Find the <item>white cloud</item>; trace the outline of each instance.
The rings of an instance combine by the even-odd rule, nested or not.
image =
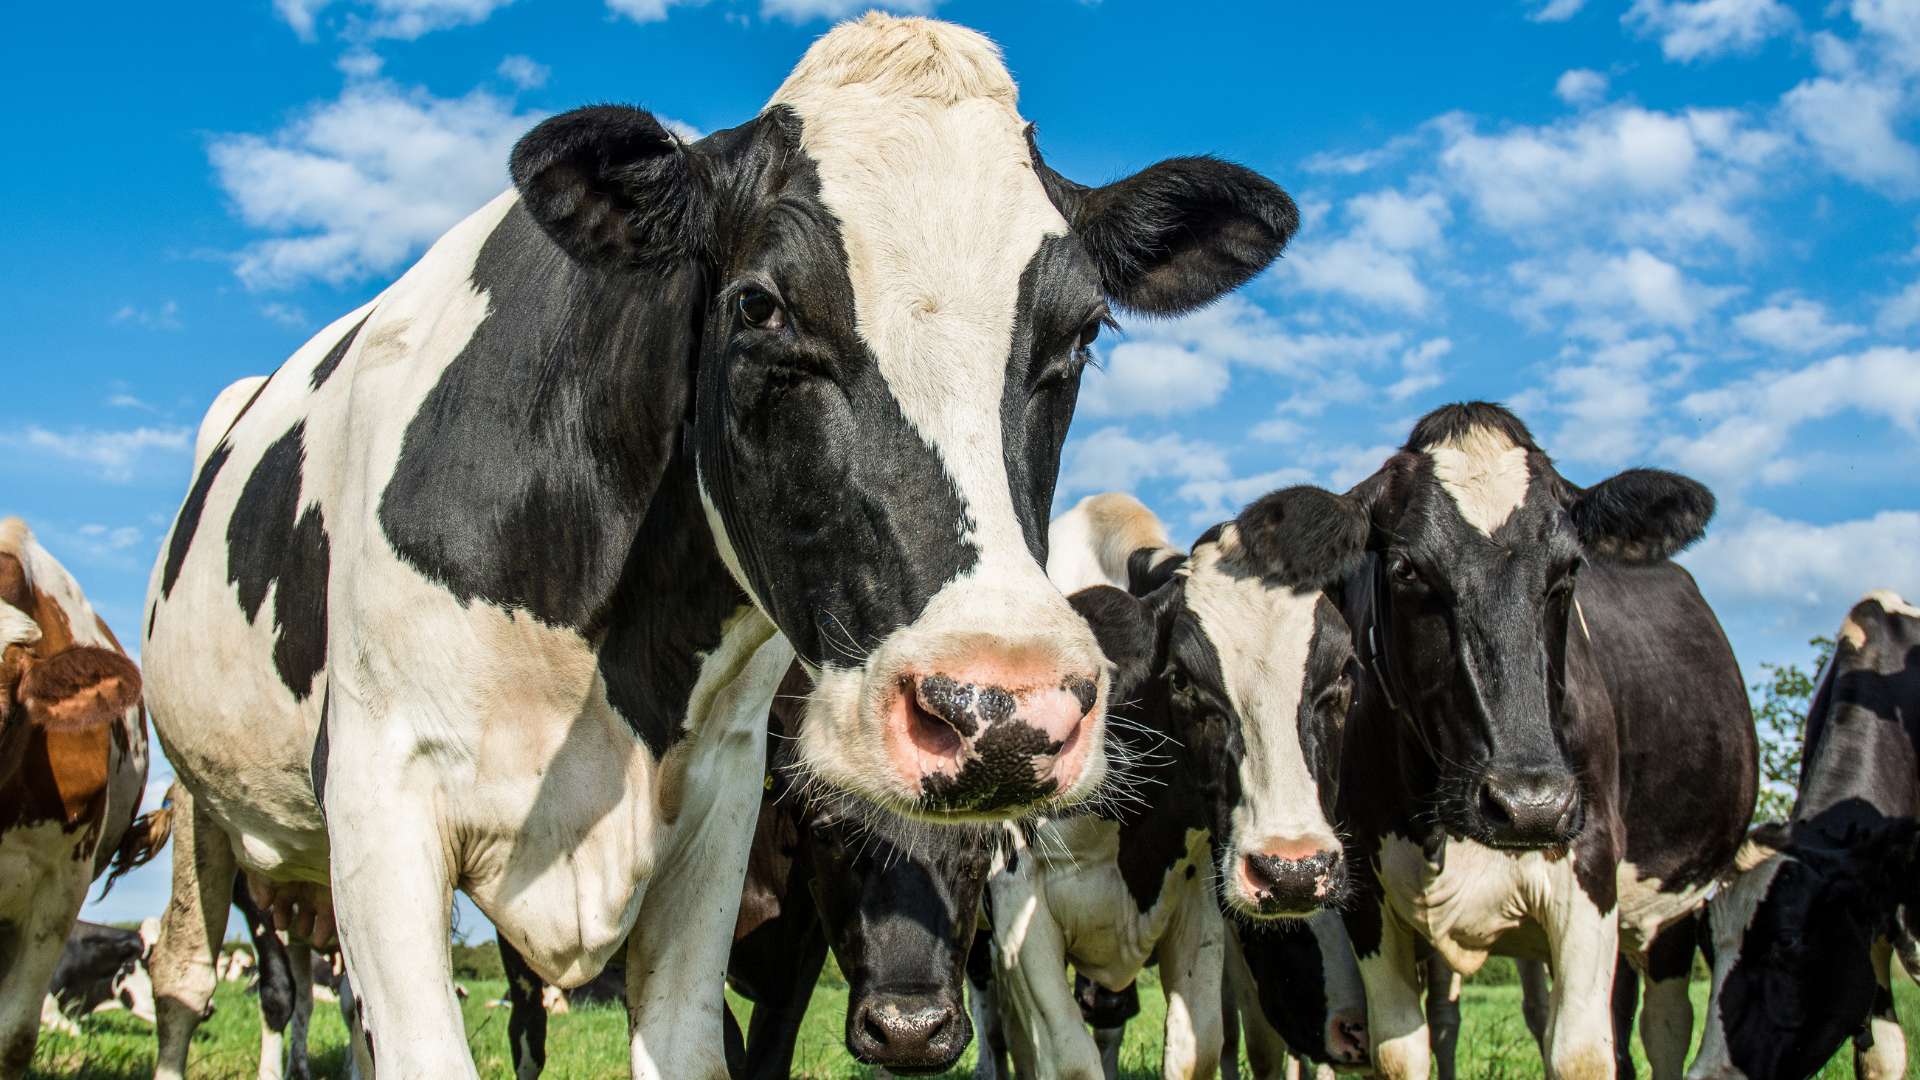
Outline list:
[[[1203,355],[1171,343],[1126,341],[1106,351],[1102,368],[1087,371],[1079,399],[1079,411],[1091,416],[1164,415],[1194,411],[1216,403],[1230,382],[1226,364],[1218,357]]]
[[[1700,545],[1682,558],[1710,598],[1800,605],[1814,615],[1827,615],[1834,621],[1823,629],[1829,633],[1852,603],[1871,589],[1890,588],[1911,598],[1920,593],[1920,545],[1912,541],[1920,532],[1920,512],[1887,509],[1870,517],[1819,525],[1756,511],[1738,522],[1715,527]]]
[[[260,308],[260,314],[268,320],[290,328],[299,329],[310,327],[314,324],[301,306],[271,301]]]
[[[1438,362],[1452,350],[1452,341],[1443,337],[1427,340],[1404,354],[1401,361],[1402,378],[1387,387],[1387,395],[1391,401],[1400,402],[1414,395],[1441,385],[1445,375]]]
[[[241,252],[236,271],[249,288],[283,287],[311,279],[340,283],[391,270],[507,186],[506,161],[513,141],[540,118],[540,114],[515,112],[510,102],[478,90],[458,98],[438,98],[420,89],[405,89],[385,81],[352,82],[337,99],[321,103],[273,135],[235,134],[215,138],[209,153],[222,187],[245,223],[276,235]]]
[[[1883,302],[1878,312],[1877,325],[1883,332],[1890,333],[1901,331],[1920,324],[1920,280],[1916,280],[1901,291]]]
[[[1563,22],[1569,20],[1585,6],[1586,0],[1548,0],[1545,4],[1528,16],[1530,20],[1538,22]]]
[[[1195,480],[1183,484],[1175,491],[1178,497],[1194,505],[1188,519],[1195,525],[1206,526],[1234,517],[1245,506],[1261,496],[1283,487],[1312,482],[1314,478],[1309,470],[1293,467],[1286,467],[1243,477]]]
[[[1735,52],[1750,52],[1773,35],[1791,32],[1798,24],[1793,12],[1774,0],[1636,0],[1622,18],[1622,22],[1644,36],[1658,37],[1666,59],[1684,62]]]
[[[479,23],[513,0],[357,0],[344,6],[352,9],[347,17],[349,33],[354,36],[411,40],[435,30]],[[333,5],[333,0],[274,0],[274,7],[302,39],[313,39],[319,13]]]
[[[1414,197],[1389,189],[1354,197],[1346,204],[1346,212],[1354,221],[1353,235],[1393,251],[1426,250],[1438,245],[1451,212],[1442,196],[1430,192]]]
[[[88,466],[101,478],[113,482],[126,482],[132,479],[137,467],[155,456],[184,453],[191,449],[192,432],[190,428],[173,426],[109,430],[78,428],[57,432],[35,425],[28,425],[20,432],[0,435],[0,443]]]
[[[148,412],[159,412],[155,407],[132,393],[124,391],[112,393],[106,400],[106,404],[113,408],[125,408]]]
[[[335,67],[350,78],[359,79],[369,79],[379,75],[384,66],[384,59],[379,55],[364,47],[354,47],[345,52],[336,60]]]
[[[1756,246],[1753,231],[1738,206],[1761,188],[1759,171],[1782,153],[1787,141],[1726,110],[1652,111],[1624,104],[1595,109],[1552,124],[1481,135],[1465,118],[1446,123],[1439,163],[1444,179],[1467,200],[1481,220],[1519,239],[1564,247],[1565,234],[1585,232],[1609,241],[1654,245],[1677,256],[1696,252],[1704,243],[1742,252]]]
[[[1606,343],[1585,352],[1571,346],[1554,360],[1537,395],[1540,408],[1561,420],[1550,442],[1556,455],[1572,461],[1615,467],[1629,464],[1652,441],[1646,426],[1656,413],[1655,394],[1669,378],[1655,366],[1670,359],[1677,342],[1669,335],[1654,335]]]
[[[1514,279],[1529,290],[1520,309],[1545,327],[1545,312],[1565,309],[1587,319],[1570,327],[1574,332],[1603,339],[1617,336],[1615,319],[1685,330],[1693,327],[1740,290],[1734,287],[1710,288],[1691,279],[1677,267],[1640,247],[1609,256],[1578,250],[1556,265],[1541,259],[1519,263],[1510,269]]]
[[[1869,37],[1875,40],[1890,61],[1909,70],[1920,70],[1920,7],[1907,0],[1853,0],[1849,12]]]
[[[1830,322],[1824,305],[1804,298],[1785,296],[1773,298],[1769,305],[1741,314],[1733,320],[1733,328],[1740,336],[1763,346],[1789,352],[1812,352],[1834,347],[1863,333],[1863,328],[1851,324]]]
[[[707,0],[607,0],[607,7],[616,14],[638,22],[652,22],[664,20],[674,6],[703,6]]]
[[[551,69],[527,56],[514,53],[503,58],[497,68],[497,73],[521,89],[533,89],[544,85],[550,77]]]
[[[1877,347],[1857,353],[1831,357],[1800,368],[1768,372],[1684,397],[1679,410],[1712,425],[1698,435],[1669,437],[1660,446],[1661,455],[1714,480],[1737,488],[1756,481],[1765,484],[1785,482],[1798,474],[1800,465],[1783,455],[1793,431],[1802,424],[1848,411],[1881,419],[1920,440],[1920,351],[1897,347]]]
[[[1576,107],[1589,107],[1601,103],[1607,94],[1609,79],[1606,74],[1590,69],[1571,69],[1560,75],[1555,84],[1555,95],[1567,104]]]
[[[123,305],[115,311],[111,318],[113,323],[139,326],[147,329],[178,330],[184,326],[179,316],[179,307],[176,301],[169,299],[157,307],[141,307],[130,304]]]
[[[1067,445],[1055,502],[1065,504],[1081,494],[1113,490],[1130,491],[1146,480],[1171,478],[1186,481],[1225,479],[1230,473],[1223,450],[1205,441],[1190,441],[1170,432],[1148,439],[1137,438],[1121,427],[1106,427],[1071,442]]]
[[[1303,244],[1295,247],[1283,266],[1300,286],[1311,291],[1340,294],[1373,306],[1418,314],[1426,311],[1433,296],[1415,274],[1412,260],[1402,253],[1394,252],[1355,237],[1345,237],[1324,245]]]
[[[878,9],[904,14],[930,15],[943,0],[762,0],[761,13],[766,18],[778,18],[797,23],[820,19],[835,20],[847,18],[869,10]],[[623,4],[635,0],[618,0]]]
[[[1897,120],[1907,107],[1901,87],[1859,79],[1838,79],[1821,77],[1802,82],[1782,97],[1782,107],[1788,120],[1830,169],[1859,183],[1905,192],[1920,187],[1920,150],[1901,138],[1896,130]]]

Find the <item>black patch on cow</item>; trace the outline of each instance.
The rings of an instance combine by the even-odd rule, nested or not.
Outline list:
[[[323,694],[321,720],[310,757],[310,782],[323,818],[325,814],[325,785],[330,753],[330,686]]]
[[[343,360],[362,327],[371,316],[371,311],[346,333],[325,355],[314,369],[310,381],[312,389],[317,390],[330,378]]]
[[[274,591],[275,665],[281,679],[299,701],[311,695],[315,678],[327,661],[327,588],[331,546],[318,505],[300,511],[305,421],[296,424],[268,447],[243,488],[227,527],[228,581],[237,587],[239,601],[249,621],[255,620],[270,588]]]
[[[169,541],[167,556],[163,567],[161,587],[162,597],[169,597],[185,560],[198,527],[210,490],[222,468],[231,455],[231,446],[224,440],[213,449],[204,462],[182,506]],[[151,637],[151,619],[148,632]]]
[[[149,604],[149,612],[146,627],[146,638],[151,639],[157,618],[157,601]]]
[[[1188,563],[1187,556],[1158,547],[1142,547],[1129,554],[1127,563],[1128,575],[1127,591],[1137,596],[1144,596],[1157,590],[1174,576],[1177,571]]]
[[[1319,1063],[1331,1061],[1324,1034],[1328,1011],[1325,965],[1317,936],[1304,920],[1278,920],[1255,924],[1241,924],[1238,929],[1242,954],[1255,983],[1263,1018],[1279,1034],[1290,1051]]]
[[[275,1032],[284,1031],[292,1016],[295,1004],[292,968],[286,945],[275,930],[271,917],[254,903],[243,872],[237,873],[232,891],[233,903],[242,912],[254,947],[260,1005],[264,1026]]]
[[[1044,238],[1021,274],[1001,405],[1001,424],[1004,459],[1015,512],[1031,553],[1044,566],[1047,555],[1048,516],[1052,503],[1064,440],[1075,409],[1082,372],[1092,356],[1081,340],[1090,324],[1098,326],[1106,310],[1091,262],[1078,238],[1070,236]]]
[[[1050,778],[1043,781],[1035,776],[1031,763],[1033,757],[1058,753],[1062,744],[1024,722],[1010,721],[991,726],[973,745],[975,753],[956,775],[931,774],[923,781],[921,805],[930,810],[952,812],[1017,805],[1032,805],[1057,793],[1057,782]]]
[[[1540,451],[1526,425],[1510,410],[1496,403],[1475,401],[1449,404],[1435,409],[1417,421],[1404,445],[1404,450],[1417,453],[1460,439],[1477,430],[1493,431],[1515,446],[1534,452]]]

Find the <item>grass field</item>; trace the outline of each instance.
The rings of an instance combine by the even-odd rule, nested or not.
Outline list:
[[[29,1079],[133,1080],[150,1076],[153,1065],[152,1029],[118,1010],[89,1019],[79,1040],[44,1032]],[[1518,986],[1469,984],[1465,990],[1459,1076],[1476,1080],[1501,1080],[1542,1075],[1538,1057],[1520,1016]],[[560,1080],[594,1080],[625,1076],[625,1012],[617,1008],[591,1008],[552,1018],[546,1076]],[[237,984],[223,984],[216,998],[216,1014],[200,1029],[193,1048],[191,1075],[209,1080],[239,1080],[255,1076],[259,1033],[258,1008]],[[853,1063],[840,1043],[847,991],[830,970],[815,995],[799,1045],[793,1075],[819,1080],[870,1076],[869,1071]],[[506,1043],[506,1010],[485,1007],[503,992],[503,982],[473,982],[465,1009],[469,1042],[483,1077],[512,1077]],[[1132,1080],[1158,1077],[1159,1025],[1165,1007],[1156,978],[1150,970],[1141,982],[1142,1016],[1130,1026],[1122,1058],[1122,1075]],[[316,1007],[312,1032],[316,1077],[344,1074],[346,1032],[336,1008],[329,1004]],[[1920,990],[1903,978],[1896,997],[1911,1047],[1920,1048]],[[1852,1076],[1850,1052],[1844,1051],[1819,1075],[1835,1079]],[[949,1077],[970,1076],[972,1049]],[[1704,1011],[1706,985],[1695,983],[1696,1016]],[[750,1005],[730,996],[730,1002],[743,1021]]]

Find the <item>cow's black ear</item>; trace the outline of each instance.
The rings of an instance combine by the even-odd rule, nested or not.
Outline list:
[[[1108,585],[1097,585],[1077,591],[1068,597],[1070,603],[1088,623],[1114,670],[1114,684],[1109,696],[1110,701],[1128,700],[1151,675],[1156,643],[1154,612],[1146,603],[1123,590]]]
[[[532,218],[570,257],[587,266],[612,270],[664,270],[709,257],[713,245],[712,202],[697,161],[687,145],[646,111],[624,106],[597,106],[573,110],[542,122],[516,144],[510,158],[510,173]]]
[[[1296,589],[1323,588],[1346,577],[1357,567],[1365,551],[1370,528],[1366,509],[1358,500],[1304,484],[1272,492],[1251,503],[1235,520],[1235,537],[1243,557],[1266,581]]]
[[[1582,544],[1591,554],[1627,562],[1655,562],[1672,557],[1700,539],[1715,510],[1715,498],[1705,486],[1684,476],[1659,470],[1629,469],[1583,491],[1568,484],[1567,508]]]
[[[1187,157],[1166,160],[1112,184],[1092,189],[1064,179],[1040,162],[1038,169],[1045,187],[1083,242],[1101,276],[1105,292],[1116,304],[1150,315],[1176,315],[1202,307],[1266,269],[1281,252],[1297,228],[1300,219],[1294,202],[1278,185],[1249,169],[1210,157]]]

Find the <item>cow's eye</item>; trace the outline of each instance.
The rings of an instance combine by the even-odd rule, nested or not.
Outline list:
[[[1080,331],[1077,340],[1077,348],[1083,350],[1089,348],[1097,339],[1107,318],[1103,316],[1089,321]]]
[[[1394,557],[1389,564],[1389,572],[1393,579],[1399,583],[1412,585],[1420,583],[1422,579],[1420,574],[1411,561],[1401,557]]]
[[[1169,688],[1174,694],[1184,695],[1190,692],[1192,688],[1191,681],[1185,672],[1176,666],[1169,673],[1167,679]]]
[[[748,325],[762,329],[777,329],[785,324],[785,316],[777,300],[765,290],[749,287],[740,292],[736,300],[736,308],[742,320]]]

